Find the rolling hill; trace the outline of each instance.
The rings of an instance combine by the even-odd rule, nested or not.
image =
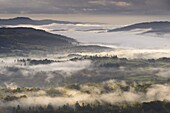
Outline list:
[[[1,53],[15,51],[24,51],[39,50],[43,50],[41,51],[47,50],[51,50],[55,48],[58,48],[71,46],[77,43],[77,41],[73,39],[60,35],[52,34],[45,31],[31,28],[25,28],[20,27],[16,28],[0,28],[0,51]]]
[[[3,25],[22,25],[20,24],[28,25],[46,25],[54,23],[63,24],[80,24],[80,22],[73,22],[65,21],[51,20],[47,19],[43,20],[34,20],[30,18],[26,17],[15,17],[17,18],[5,19],[0,19],[0,23],[1,27]]]
[[[170,33],[170,22],[166,21],[158,21],[156,22],[147,22],[139,23],[127,26],[114,29],[110,30],[107,31],[110,32],[116,32],[125,31],[129,31],[141,29],[142,30],[147,30],[141,33],[144,34],[150,33],[161,34],[165,34]]]
[[[68,53],[67,54],[71,53],[84,52],[93,52],[106,51],[111,50],[111,48],[99,46],[95,45],[91,46],[90,45],[84,46],[80,44],[74,39],[61,35],[49,33],[43,30],[36,29],[32,28],[21,27],[18,27],[14,28],[0,28],[0,54],[1,56],[4,52],[4,55],[10,55],[8,54],[17,55],[27,55],[30,53],[37,55],[45,54]]]

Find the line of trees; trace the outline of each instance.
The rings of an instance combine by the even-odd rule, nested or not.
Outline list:
[[[30,107],[26,109],[27,108],[22,108],[18,105],[17,107],[12,109],[12,113],[170,113],[170,102],[164,101],[154,101],[152,102],[140,104],[137,104],[131,105],[127,103],[123,105],[119,105],[103,104],[99,104],[99,103],[94,105],[90,104],[81,103],[83,104],[81,104],[77,102],[74,106],[70,106],[69,104],[64,105],[61,107],[57,108],[53,107],[50,103],[48,106],[44,107],[41,106],[37,107]]]

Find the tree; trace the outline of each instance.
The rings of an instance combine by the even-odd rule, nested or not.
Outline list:
[[[50,104],[48,104],[47,109],[47,111],[53,111],[54,110],[52,105]]]
[[[75,105],[75,110],[77,111],[81,110],[81,107],[79,103],[77,101]]]

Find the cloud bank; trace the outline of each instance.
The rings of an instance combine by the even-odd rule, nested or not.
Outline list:
[[[80,85],[80,90],[65,88],[67,87],[61,87],[53,89],[54,90],[58,91],[63,92],[63,95],[52,97],[47,94],[47,89],[45,90],[41,90],[34,92],[26,92],[13,94],[16,96],[22,95],[26,95],[26,98],[23,98],[16,100],[3,103],[4,102],[0,101],[0,106],[15,106],[20,105],[24,107],[41,105],[42,106],[46,106],[49,104],[51,104],[56,107],[66,104],[74,105],[77,101],[81,103],[94,103],[98,102],[102,104],[108,103],[113,105],[120,104],[128,103],[130,104],[147,102],[160,100],[161,101],[167,100],[170,101],[170,85],[168,84],[154,84],[147,87],[146,91],[137,91],[135,85],[138,85],[135,83],[130,85],[133,85],[129,87],[127,91],[123,90],[122,89],[123,86],[124,88],[128,86],[124,81],[119,82],[114,80],[111,80],[104,82],[101,84],[96,85],[90,84],[86,84]],[[141,83],[140,86],[142,85]]]
[[[170,6],[170,1],[168,0],[70,0],[72,1],[64,0],[28,0],[30,1],[24,0],[0,0],[0,13],[6,14],[7,13],[34,14],[76,14],[80,13],[89,14],[155,14],[159,15],[164,14],[169,14]]]

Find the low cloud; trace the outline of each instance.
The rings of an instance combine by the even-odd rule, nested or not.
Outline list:
[[[140,103],[154,101],[159,100],[161,101],[166,100],[170,101],[170,85],[168,84],[154,84],[150,86],[146,89],[146,92],[138,91],[134,89],[136,87],[130,87],[130,89],[126,91],[122,90],[121,87],[126,87],[127,85],[126,83],[122,81],[122,83],[114,80],[110,80],[97,85],[90,85],[88,84],[80,85],[80,90],[72,89],[70,89],[63,87],[58,88],[54,89],[64,93],[63,95],[52,97],[47,95],[46,91],[41,90],[36,92],[22,93],[22,95],[26,95],[28,97],[13,101],[4,103],[1,100],[0,105],[1,106],[15,106],[20,105],[25,107],[30,106],[35,106],[40,105],[45,106],[49,104],[51,104],[56,107],[66,104],[74,105],[77,101],[81,103],[85,102],[86,103],[92,103],[99,102],[102,104],[108,103],[113,105],[127,103],[131,104],[136,103]],[[113,88],[109,90],[107,88]],[[19,95],[20,94],[16,94],[15,96]]]
[[[61,79],[72,76],[76,73],[82,70],[90,68],[92,65],[91,61],[90,60],[74,61],[70,61],[56,62],[49,64],[29,65],[29,62],[24,63],[20,62],[16,62],[18,61],[14,58],[5,58],[1,60],[0,68],[1,70],[0,74],[1,78],[5,78],[4,82],[11,83],[11,81],[14,81],[18,79],[21,80],[17,82],[20,82],[22,85],[22,79],[27,79],[29,80],[35,78],[44,80],[44,82],[50,83],[53,78],[57,77]],[[41,78],[36,78],[39,77],[40,77],[41,75]],[[43,82],[42,80],[41,82]],[[1,83],[2,85],[2,82]]]

